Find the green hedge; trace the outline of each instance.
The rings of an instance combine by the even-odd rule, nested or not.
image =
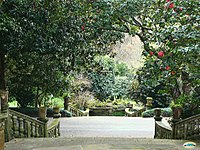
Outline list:
[[[161,108],[161,116],[166,117],[171,117],[173,113],[172,114],[172,109],[170,108]],[[147,110],[142,113],[142,117],[154,117],[154,110],[156,109],[149,109],[151,110]]]
[[[38,108],[26,107],[28,108],[20,108],[14,107],[16,108],[9,108],[11,109],[18,112],[25,114],[32,117],[38,117]],[[61,109],[60,111],[61,115],[61,117],[72,117],[72,116],[71,112],[70,112],[66,110]],[[47,117],[53,117],[53,110],[52,108],[48,108],[47,111]]]

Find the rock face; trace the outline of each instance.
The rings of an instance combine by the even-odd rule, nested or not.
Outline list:
[[[133,67],[133,68],[137,69],[143,65],[142,50],[143,52],[143,44],[140,40],[138,36],[131,37],[133,36],[126,34],[125,33],[125,38],[123,39],[123,43],[119,42],[113,47],[113,51],[117,53],[116,54],[115,59],[119,61],[121,61],[127,63],[129,67]]]

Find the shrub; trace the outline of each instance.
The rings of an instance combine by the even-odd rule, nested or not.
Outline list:
[[[161,116],[166,117],[171,117],[172,115],[172,109],[170,108],[161,108]],[[151,110],[147,110],[142,113],[142,117],[153,117],[154,115],[154,110],[156,109],[149,109]]]
[[[38,108],[26,107],[28,108],[20,108],[14,107],[16,108],[9,108],[13,110],[29,116],[34,117],[38,117]],[[70,112],[66,110],[60,110],[61,116],[62,117],[72,117],[72,116],[71,112]],[[48,108],[47,111],[47,117],[53,117],[53,110],[52,108]]]

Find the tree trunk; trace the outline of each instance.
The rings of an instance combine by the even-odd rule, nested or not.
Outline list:
[[[5,77],[5,55],[1,50],[0,52],[0,90],[6,90]]]

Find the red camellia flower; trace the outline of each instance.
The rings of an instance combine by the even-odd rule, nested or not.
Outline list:
[[[179,9],[181,12],[183,8],[181,7],[179,7]]]
[[[163,51],[159,51],[158,54],[159,57],[163,57],[164,56],[164,52]]]
[[[83,26],[81,28],[83,32],[85,29],[85,27]]]
[[[149,52],[150,56],[153,56],[154,53],[151,51]]]
[[[166,2],[170,2],[170,0],[166,0]]]
[[[174,8],[174,3],[170,3],[169,6],[169,8]]]
[[[166,66],[166,70],[170,70],[170,66]]]
[[[175,73],[176,72],[172,71],[171,74],[174,75]]]

